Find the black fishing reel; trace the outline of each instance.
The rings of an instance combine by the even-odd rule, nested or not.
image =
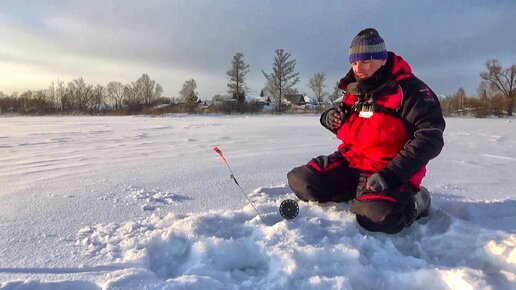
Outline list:
[[[295,200],[289,199],[285,199],[287,200],[282,201],[279,208],[279,212],[280,214],[283,218],[288,220],[293,219],[297,216],[299,212],[299,208],[298,204]]]

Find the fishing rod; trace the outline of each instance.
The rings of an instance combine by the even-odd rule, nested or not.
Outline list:
[[[263,223],[267,224],[264,219],[245,192],[240,185],[235,177],[233,172],[222,152],[216,145],[213,149],[214,151],[218,153],[226,165],[230,172],[230,178],[232,178],[236,184],[240,189],[244,196],[245,196],[249,203],[254,209],[262,221]]]
[[[289,220],[294,219],[298,215],[299,211],[299,207],[296,201],[292,199],[287,199],[280,203],[279,212],[284,219]],[[249,203],[254,209],[262,221],[263,223],[267,224],[264,219],[245,192],[240,185],[235,177],[233,172],[222,152],[216,145],[213,150],[218,153],[221,158],[228,168],[231,175],[230,176],[234,181],[248,201]]]

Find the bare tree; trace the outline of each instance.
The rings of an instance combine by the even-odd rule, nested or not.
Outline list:
[[[508,116],[513,116],[513,109],[515,101],[516,89],[516,66],[515,64],[505,69],[504,69],[497,59],[493,59],[487,61],[485,65],[487,70],[480,74],[481,78],[487,81],[492,89],[502,94],[506,100],[507,112]]]
[[[132,83],[124,86],[123,93],[124,97],[123,102],[128,108],[130,112],[136,112],[141,110],[143,101],[141,97],[141,94],[139,94],[138,88],[135,82],[132,82]]]
[[[95,88],[93,89],[93,93],[91,99],[90,105],[92,109],[96,112],[100,111],[102,105],[105,104],[105,96],[106,88],[101,85],[97,84]]]
[[[54,83],[52,82],[49,86],[47,90],[45,92],[46,98],[52,105],[55,109],[57,107],[56,96],[56,91]]]
[[[59,80],[57,80],[57,84],[55,87],[55,96],[56,104],[58,108],[61,112],[64,111],[65,108],[66,88],[63,81]]]
[[[221,103],[227,99],[227,97],[225,96],[223,96],[219,94],[215,94],[212,98],[212,102],[215,103]]]
[[[272,99],[276,99],[276,96],[279,94],[277,88],[273,87],[267,80],[266,86],[263,89],[264,94],[268,96],[274,98]]]
[[[107,89],[107,97],[113,101],[114,105],[114,110],[119,109],[122,107],[122,103],[124,96],[124,86],[121,82],[117,82],[113,81],[109,82],[106,89]]]
[[[460,87],[456,93],[455,92],[454,98],[456,99],[457,107],[457,112],[464,115],[467,113],[466,102],[466,94],[464,88]]]
[[[230,69],[225,73],[229,77],[229,81],[227,85],[228,89],[228,93],[241,103],[245,102],[245,94],[249,91],[245,83],[246,75],[249,71],[249,64],[246,64],[243,59],[244,55],[241,53],[236,53],[232,60]]]
[[[63,105],[62,101],[63,97],[65,94],[65,89],[64,82],[59,80],[57,80],[57,86],[53,81],[49,86],[49,88],[45,91],[46,99],[48,102],[52,104],[53,108],[62,111],[63,109]]]
[[[329,96],[330,101],[333,102],[339,98],[343,95],[341,89],[339,87],[339,81],[337,81],[335,85],[333,93]]]
[[[128,106],[130,111],[134,112],[139,111],[145,106],[148,106],[152,104],[157,100],[160,99],[163,91],[162,87],[155,81],[150,79],[147,74],[143,74],[138,80],[124,87],[123,92],[124,97],[123,102]],[[112,86],[118,86],[117,84]]]
[[[273,70],[271,74],[266,73],[262,70],[263,74],[267,80],[266,86],[269,92],[271,92],[278,102],[278,111],[281,112],[282,108],[282,99],[285,92],[299,82],[299,73],[295,71],[296,59],[289,60],[291,54],[286,52],[282,49],[276,49],[275,51],[276,55],[274,59],[273,66]]]
[[[193,78],[189,80],[185,81],[179,93],[180,95],[183,99],[185,103],[187,109],[190,113],[194,112],[196,107],[197,107],[198,97],[198,93],[196,92],[197,86],[196,82]]]
[[[153,98],[151,98],[155,101],[160,99],[161,97],[162,99],[163,90],[162,86],[158,83],[156,83],[153,93]]]
[[[324,84],[325,80],[325,74],[322,72],[318,72],[310,79],[308,84],[307,86],[313,91],[316,101],[320,104],[324,102],[324,98],[329,94],[324,91],[324,88],[327,86]]]
[[[471,106],[473,115],[478,118],[483,118],[489,116],[493,111],[487,94],[487,90],[485,90],[480,94],[479,98],[473,98],[469,100],[470,106]]]
[[[69,82],[66,91],[67,102],[70,109],[74,110],[74,109],[79,111],[84,112],[88,109],[88,106],[91,101],[93,94],[93,86],[90,84],[86,84],[83,78],[80,78]]]
[[[37,90],[39,91],[35,91],[32,97],[32,102],[31,102],[36,112],[40,114],[45,114],[51,112],[53,108],[53,104],[50,100],[47,93],[48,93],[47,90]]]
[[[163,91],[161,86],[154,81],[150,79],[150,78],[147,74],[143,74],[136,82],[134,87],[137,91],[140,96],[140,99],[143,100],[143,104],[147,106],[151,105],[154,101],[160,98]]]

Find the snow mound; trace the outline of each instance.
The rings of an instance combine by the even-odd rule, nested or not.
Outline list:
[[[451,209],[451,202],[439,195],[434,196],[436,206],[432,208],[431,217],[422,219],[411,227],[396,235],[368,232],[359,227],[347,204],[334,204],[300,203],[300,215],[292,221],[282,220],[276,208],[284,198],[295,198],[287,185],[259,188],[249,195],[264,218],[264,224],[250,205],[240,210],[211,211],[195,214],[169,214],[163,217],[153,215],[142,220],[119,224],[101,224],[81,229],[75,242],[90,261],[112,261],[108,266],[116,267],[102,285],[103,289],[140,289],[144,284],[147,289],[427,289],[429,284],[434,289],[486,289],[492,286],[498,289],[510,289],[516,280],[516,236],[512,231],[490,229],[468,221],[465,217],[481,219],[481,215],[475,217],[470,213],[480,206],[463,200],[463,210]],[[497,204],[501,211],[514,212],[515,206],[513,202]]]

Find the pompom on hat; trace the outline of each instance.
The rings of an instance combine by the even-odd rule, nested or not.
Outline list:
[[[350,63],[360,60],[381,59],[387,59],[388,55],[385,44],[384,40],[380,36],[376,30],[372,28],[368,28],[359,32],[353,39],[350,46],[349,51],[349,59]]]

